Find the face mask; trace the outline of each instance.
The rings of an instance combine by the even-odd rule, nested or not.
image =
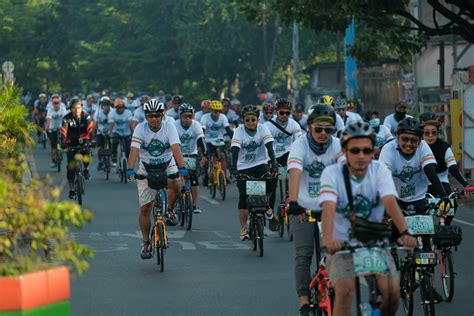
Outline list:
[[[380,118],[373,118],[375,119],[371,119],[369,122],[370,126],[372,126],[374,128],[378,127],[380,124]]]

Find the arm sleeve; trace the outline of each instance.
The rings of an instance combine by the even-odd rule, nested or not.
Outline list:
[[[468,183],[461,173],[457,165],[458,164],[454,164],[449,167],[449,171],[452,176],[464,187],[465,187],[469,184]]]
[[[239,133],[239,129],[237,129],[234,133],[231,142],[231,148],[234,147],[236,147],[240,149],[241,145],[241,141]]]
[[[431,163],[424,166],[423,169],[426,175],[426,176],[433,186],[438,196],[443,197],[447,196],[446,195],[445,191],[437,175],[436,170],[436,165],[435,163]]]
[[[236,168],[238,159],[239,151],[240,151],[240,147],[234,146],[232,148],[231,146],[232,160],[232,167],[235,168]]]
[[[203,155],[207,155],[207,150],[206,145],[204,141],[204,138],[203,137],[199,137],[197,140],[197,144],[201,150]]]
[[[273,142],[269,142],[265,143],[265,144],[270,160],[271,163],[275,163],[275,156],[273,148]]]

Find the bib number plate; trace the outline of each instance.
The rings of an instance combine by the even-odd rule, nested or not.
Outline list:
[[[288,179],[288,173],[286,167],[279,167],[278,171],[279,173],[278,179],[283,180]]]
[[[183,157],[185,166],[186,169],[191,170],[196,170],[196,158],[190,157]]]
[[[353,253],[353,257],[355,273],[358,276],[364,276],[372,274],[384,274],[388,272],[388,268],[387,253],[385,250],[378,248],[359,248]]]
[[[414,215],[416,216],[411,216],[405,217],[406,223],[407,223],[408,231],[413,235],[430,235],[434,234],[434,225],[432,216],[428,215]]]
[[[263,196],[261,195],[266,195],[266,182],[264,181],[247,181],[246,184],[246,194],[249,195],[258,195]]]

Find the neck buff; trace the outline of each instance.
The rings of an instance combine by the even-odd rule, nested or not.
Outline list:
[[[399,122],[405,118],[406,117],[406,113],[404,112],[395,112],[394,117],[397,122]]]
[[[331,136],[326,144],[320,144],[313,140],[313,139],[311,136],[311,132],[307,132],[309,133],[306,133],[307,140],[310,148],[316,155],[320,155],[324,154],[332,143],[333,140]]]

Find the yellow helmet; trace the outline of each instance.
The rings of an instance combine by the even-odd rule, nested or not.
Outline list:
[[[210,109],[211,108],[213,110],[222,111],[224,107],[223,108],[223,104],[220,101],[216,100],[215,100],[211,101]]]
[[[332,97],[328,95],[324,95],[320,97],[319,102],[320,103],[329,105],[334,107],[334,101]]]

